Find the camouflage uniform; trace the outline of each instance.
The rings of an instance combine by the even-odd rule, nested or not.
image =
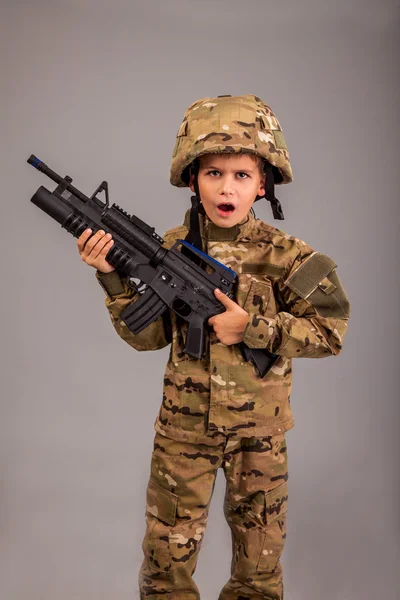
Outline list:
[[[192,359],[183,352],[188,326],[172,312],[167,312],[138,335],[132,334],[120,318],[120,312],[138,296],[116,272],[96,275],[106,294],[106,305],[117,333],[129,344],[139,351],[154,350],[171,345],[164,381],[164,394],[155,425],[156,430],[147,495],[147,527],[143,545],[144,558],[139,579],[142,600],[199,600],[199,593],[193,575],[206,526],[209,505],[218,467],[223,468],[227,483],[224,510],[232,535],[231,577],[220,594],[219,600],[283,599],[282,569],[280,559],[286,535],[286,513],[288,493],[288,476],[285,432],[294,426],[290,402],[292,379],[292,357],[320,358],[340,354],[350,312],[349,302],[337,275],[334,261],[314,250],[304,242],[254,217],[250,212],[242,222],[231,228],[220,228],[200,214],[200,228],[204,251],[236,272],[238,276],[235,300],[250,315],[243,340],[250,348],[266,348],[281,357],[263,379],[258,378],[252,365],[244,361],[237,345],[227,346],[219,342],[213,330],[206,333],[206,354],[202,360]],[[167,248],[189,232],[189,210],[182,225],[164,234]],[[285,177],[289,177],[288,156],[286,151]]]

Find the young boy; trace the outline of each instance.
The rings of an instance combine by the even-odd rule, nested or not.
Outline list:
[[[283,218],[281,207],[274,195],[274,185],[292,181],[289,156],[280,125],[269,107],[260,98],[249,96],[204,98],[189,106],[178,132],[171,167],[171,184],[189,187],[195,194],[183,225],[168,231],[164,237],[168,248],[178,239],[186,238],[238,274],[235,302],[216,289],[215,294],[227,311],[210,319],[204,359],[196,360],[183,353],[188,326],[172,312],[165,313],[138,335],[132,334],[120,318],[121,311],[139,297],[104,258],[114,242],[101,231],[90,237],[90,229],[77,240],[82,260],[97,269],[96,277],[106,292],[106,305],[117,333],[136,350],[154,350],[172,344],[165,373],[163,401],[155,423],[155,437],[147,495],[147,527],[143,543],[144,558],[139,578],[141,600],[200,600],[193,576],[206,526],[208,511],[218,467],[223,469],[226,477],[225,515],[232,534],[231,577],[222,590],[218,600],[283,600],[281,556],[285,542],[288,489],[288,474],[285,432],[294,426],[290,405],[292,358],[338,355],[341,350],[350,311],[349,302],[335,270],[337,264],[299,240],[254,217],[251,208],[254,201],[265,195],[272,205],[275,218]],[[253,366],[244,360],[238,345],[242,340],[248,347],[265,349],[280,357],[264,378],[259,378]]]

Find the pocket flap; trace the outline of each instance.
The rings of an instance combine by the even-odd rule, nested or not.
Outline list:
[[[329,294],[336,290],[337,289],[335,285],[327,278],[329,277],[325,277],[319,284],[318,286],[325,294]]]
[[[285,482],[265,495],[266,509],[266,523],[271,524],[287,511],[288,493],[288,486],[287,482]]]
[[[288,496],[288,484],[285,482],[265,495],[266,514],[265,518],[266,526],[258,562],[257,569],[258,573],[274,572],[277,566],[284,547],[286,535],[286,519]]]
[[[176,520],[176,515],[178,499],[177,495],[159,486],[154,480],[150,479],[147,488],[147,501],[146,510],[151,514],[160,520],[174,527]]]
[[[267,311],[270,313],[272,298],[272,285],[268,282],[260,282],[253,280],[251,283],[248,293],[243,306],[243,309],[251,315],[256,314],[266,315]]]

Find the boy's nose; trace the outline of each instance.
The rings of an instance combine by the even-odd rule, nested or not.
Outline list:
[[[228,196],[233,195],[235,191],[234,182],[232,178],[226,177],[222,182],[221,193]]]

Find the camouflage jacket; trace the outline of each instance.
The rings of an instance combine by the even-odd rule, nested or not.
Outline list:
[[[109,274],[95,273],[106,294],[105,302],[113,324],[120,337],[137,350],[156,350],[171,344],[170,353],[165,372],[162,404],[155,422],[155,430],[174,439],[197,443],[218,444],[223,437],[261,437],[290,430],[294,424],[290,403],[292,380],[292,359],[301,357],[318,358],[340,354],[350,312],[350,305],[336,272],[336,265],[329,257],[314,250],[304,242],[256,218],[250,212],[241,224],[228,229],[219,228],[205,217],[200,216],[203,250],[236,272],[238,281],[235,300],[250,316],[244,334],[244,341],[250,348],[266,348],[281,357],[263,379],[258,378],[252,365],[244,361],[237,344],[228,346],[218,341],[213,330],[206,333],[206,353],[202,360],[194,359],[183,353],[188,325],[169,310],[139,334],[133,335],[120,318],[120,312],[138,296],[115,271]],[[178,239],[185,238],[189,225],[189,210],[183,225],[170,230],[163,236],[168,248]]]

